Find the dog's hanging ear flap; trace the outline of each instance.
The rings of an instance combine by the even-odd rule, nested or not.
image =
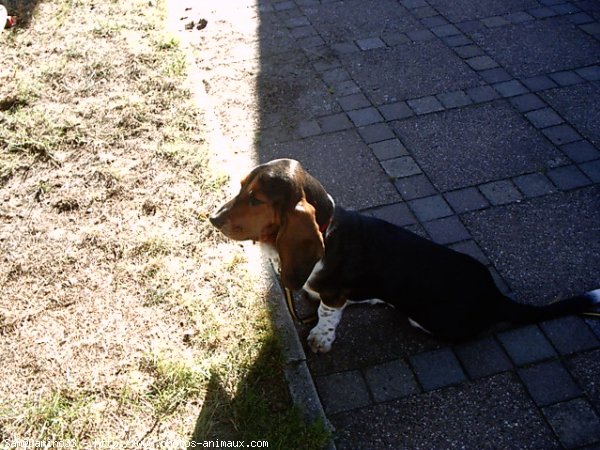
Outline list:
[[[282,281],[285,287],[292,290],[298,290],[302,288],[317,261],[323,256],[324,248],[323,238],[316,221],[316,212],[314,207],[303,197],[283,219],[283,224],[279,231],[276,241],[276,248],[279,255]]]

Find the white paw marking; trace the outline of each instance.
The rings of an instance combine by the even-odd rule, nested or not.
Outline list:
[[[321,302],[318,312],[319,319],[317,325],[310,331],[308,338],[308,343],[311,349],[315,353],[326,353],[330,350],[336,336],[335,331],[341,319],[342,313],[345,306],[337,309],[329,307],[322,303]]]

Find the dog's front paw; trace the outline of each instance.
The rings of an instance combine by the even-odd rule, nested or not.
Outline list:
[[[314,353],[325,353],[330,351],[333,343],[335,339],[335,331],[331,331],[327,329],[317,326],[310,331],[308,338],[308,342],[309,346]]]

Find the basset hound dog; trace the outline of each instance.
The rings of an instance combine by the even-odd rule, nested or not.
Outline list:
[[[239,193],[219,209],[209,222],[231,239],[256,241],[275,251],[279,260],[280,273],[284,286],[292,290],[304,289],[309,296],[319,301],[317,325],[310,332],[308,342],[313,352],[326,352],[330,350],[343,309],[351,303],[364,301],[388,303],[407,316],[411,324],[443,340],[458,341],[471,338],[497,322],[528,323],[591,310],[600,303],[600,289],[544,306],[533,306],[515,302],[501,293],[487,268],[474,258],[437,244],[385,221],[344,209],[337,205],[321,184],[304,169],[299,162],[291,159],[278,159],[255,167],[242,181]]]

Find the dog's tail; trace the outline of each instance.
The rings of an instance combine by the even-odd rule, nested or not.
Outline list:
[[[517,324],[524,324],[547,320],[567,315],[577,314],[591,312],[600,307],[600,288],[589,292],[542,306],[536,306],[519,303],[504,296],[498,304],[498,316],[500,320]]]

